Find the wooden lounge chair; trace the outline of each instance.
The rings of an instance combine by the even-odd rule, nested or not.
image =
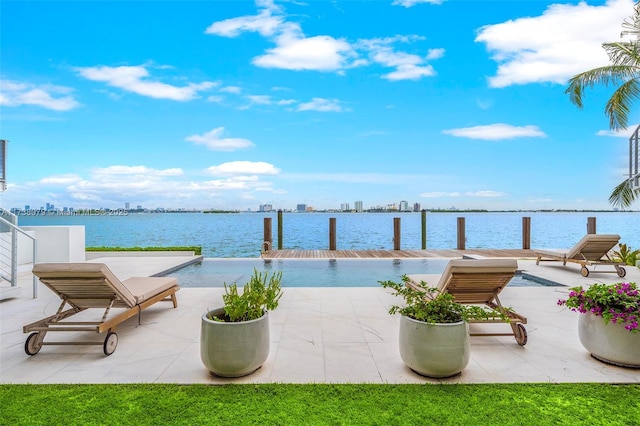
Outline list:
[[[562,261],[564,266],[568,262],[581,264],[581,275],[587,277],[590,271],[587,266],[594,266],[594,273],[596,265],[614,265],[614,271],[597,271],[600,272],[616,272],[620,278],[626,275],[625,267],[619,266],[625,263],[614,261],[609,255],[610,250],[617,245],[621,236],[614,234],[587,234],[572,248],[567,251],[549,250],[535,250],[537,257],[536,263],[537,265],[542,261]]]
[[[439,277],[438,285],[429,287],[435,287],[441,292],[446,292],[452,294],[456,303],[485,305],[506,315],[512,330],[512,333],[469,333],[473,336],[485,335],[494,336],[514,336],[519,345],[524,346],[527,341],[527,333],[523,324],[527,323],[527,318],[510,309],[503,307],[499,299],[498,295],[515,275],[517,270],[517,261],[512,259],[456,259],[448,262],[443,273]],[[419,285],[433,280],[439,275],[414,274],[416,275],[408,275],[407,285],[418,290],[425,290]],[[470,321],[481,323],[504,323],[501,319]]]
[[[140,322],[140,313],[157,302],[166,300],[173,302],[173,308],[177,307],[176,291],[180,290],[176,279],[167,277],[132,277],[121,282],[104,263],[42,263],[34,266],[33,274],[39,277],[40,281],[60,297],[62,302],[55,314],[23,327],[23,333],[34,332],[26,339],[25,352],[29,355],[36,355],[43,345],[79,345],[102,344],[104,355],[113,354],[117,345],[118,338],[115,332],[116,326],[131,317],[137,315]],[[97,333],[107,332],[104,341],[82,342],[44,342],[45,334],[55,331],[93,331]],[[105,309],[101,321],[62,321],[89,308]],[[109,318],[111,308],[124,308],[124,310]],[[64,311],[66,305],[70,306]]]

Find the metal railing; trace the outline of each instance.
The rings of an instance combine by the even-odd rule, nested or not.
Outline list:
[[[2,279],[8,281],[12,287],[18,287],[18,234],[23,235],[32,241],[33,254],[31,263],[35,265],[37,258],[37,239],[17,226],[17,217],[11,213],[5,210],[0,208],[0,275]],[[35,275],[32,276],[33,284],[33,298],[37,298],[37,285],[38,281]]]
[[[640,190],[640,158],[639,141],[640,137],[639,133],[640,129],[640,125],[639,125],[629,139],[629,179],[632,183],[632,188]]]

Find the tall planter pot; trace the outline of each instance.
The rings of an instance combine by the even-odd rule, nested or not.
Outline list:
[[[239,377],[249,375],[262,366],[268,357],[270,346],[269,317],[267,310],[263,316],[255,320],[240,322],[221,322],[208,319],[206,314],[202,315],[201,325],[200,348],[201,360],[211,373],[223,377]],[[215,316],[224,316],[224,308],[220,308],[210,311]]]
[[[595,358],[604,362],[625,367],[640,368],[640,333],[632,333],[625,329],[623,325],[610,322],[606,325],[602,317],[594,315],[590,313],[580,315],[578,326],[579,338],[581,343],[591,354]]]
[[[438,378],[453,376],[459,373],[468,365],[470,358],[469,328],[467,322],[444,324],[430,324],[401,315],[399,338],[399,344],[400,356],[407,366],[420,375]]]

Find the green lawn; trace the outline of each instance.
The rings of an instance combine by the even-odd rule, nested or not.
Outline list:
[[[582,384],[488,384],[466,385],[347,385],[313,384],[297,385],[281,384],[245,385],[123,385],[0,385],[0,425],[60,425],[64,424],[139,425],[199,425],[203,424],[254,425],[298,424],[311,425],[553,425],[640,425],[640,385]]]

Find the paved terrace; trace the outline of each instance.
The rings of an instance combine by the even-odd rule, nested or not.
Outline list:
[[[507,287],[501,294],[501,301],[527,317],[528,344],[521,348],[512,337],[472,337],[472,357],[469,365],[460,375],[446,379],[428,379],[415,374],[402,363],[397,346],[399,317],[387,314],[388,306],[399,302],[383,288],[285,288],[279,309],[271,313],[271,349],[269,358],[262,368],[250,376],[236,379],[224,379],[213,376],[202,365],[199,354],[200,317],[209,308],[221,305],[222,288],[183,288],[177,293],[179,305],[175,310],[167,303],[159,303],[142,313],[142,324],[133,317],[118,327],[119,342],[116,351],[109,357],[103,355],[101,346],[45,346],[35,357],[24,354],[25,335],[22,326],[54,313],[61,301],[41,284],[38,299],[31,299],[31,276],[25,276],[22,297],[0,301],[0,383],[200,383],[213,384],[236,383],[462,383],[573,382],[640,383],[640,369],[630,369],[608,365],[593,359],[580,345],[577,335],[578,314],[556,306],[557,299],[566,297],[567,287]],[[580,275],[578,266],[549,262],[536,266],[532,258],[519,258],[520,270],[537,277],[572,286],[600,281],[609,283],[621,280],[613,273],[593,273],[586,279]],[[190,258],[112,257],[91,260],[106,263],[121,280],[131,276],[150,276],[194,260]],[[640,270],[628,266],[626,280],[640,283]],[[77,339],[78,334],[69,332],[52,338]],[[507,324],[484,324],[494,330]],[[102,341],[104,336],[88,335]],[[87,332],[80,339],[87,340]]]

